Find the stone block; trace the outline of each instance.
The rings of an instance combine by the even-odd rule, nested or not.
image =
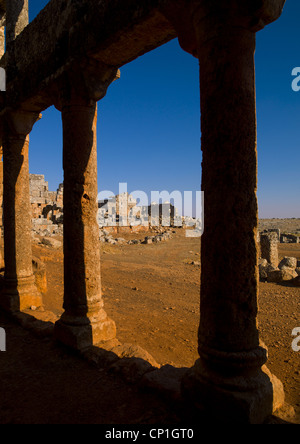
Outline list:
[[[205,369],[201,371],[201,359],[193,368],[188,370],[182,381],[182,394],[184,398],[189,405],[193,405],[198,410],[200,415],[204,413],[218,421],[219,420],[228,424],[261,424],[284,404],[285,397],[282,383],[264,366],[255,372],[249,372],[247,379],[243,376],[225,375],[218,375],[213,372],[209,372]]]
[[[284,257],[284,259],[282,259],[278,266],[279,269],[282,269],[284,267],[293,268],[291,269],[296,269],[297,267],[297,258],[291,257]]]
[[[41,242],[43,245],[56,249],[58,249],[62,247],[62,242],[58,240],[51,238],[48,237],[44,237]]]
[[[285,267],[280,270],[271,271],[268,275],[267,279],[269,283],[279,283],[292,280],[293,279],[298,276],[298,275],[294,269],[289,268]]]
[[[61,320],[55,323],[54,335],[55,339],[61,342],[65,345],[77,350],[82,350],[97,344],[103,341],[108,341],[114,339],[116,336],[116,326],[113,320],[106,318],[104,321],[100,322],[91,323],[83,325],[72,325],[66,324]]]
[[[186,368],[176,368],[170,365],[166,365],[158,369],[153,371],[145,374],[140,383],[140,387],[144,389],[149,390],[152,392],[155,391],[164,396],[168,399],[180,400],[181,396],[181,385],[182,379],[185,375],[188,369]]]

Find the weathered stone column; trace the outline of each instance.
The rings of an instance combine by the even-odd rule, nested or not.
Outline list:
[[[0,299],[0,304],[8,311],[15,312],[29,307],[33,305],[38,307],[42,305],[42,298],[36,287],[32,267],[31,230],[31,213],[29,189],[29,166],[28,162],[29,134],[34,124],[40,117],[39,113],[34,113],[22,111],[15,111],[6,116],[3,145],[3,179],[4,185],[3,198],[4,245],[5,267],[5,289]]]
[[[197,405],[225,421],[248,423],[260,423],[284,402],[283,386],[264,366],[267,360],[267,349],[260,343],[257,323],[258,305],[258,288],[257,243],[258,215],[256,191],[257,187],[256,115],[254,58],[255,48],[255,32],[262,26],[282,10],[270,11],[270,2],[260,2],[261,7],[258,11],[253,2],[219,1],[194,1],[189,9],[190,25],[186,31],[194,30],[194,38],[183,35],[181,41],[195,46],[186,48],[200,59],[202,149],[203,153],[202,183],[205,199],[205,226],[201,244],[201,316],[199,332],[199,359],[183,383],[183,393]]]
[[[1,59],[5,52],[5,27],[6,17],[5,12],[1,7],[1,3],[0,6],[0,57]]]
[[[2,248],[3,243],[2,239],[3,235],[3,150],[2,143],[1,141],[0,156],[0,248]],[[1,249],[0,254],[0,268],[4,268],[4,257]],[[2,129],[1,126],[3,125],[0,125],[0,132],[2,133]],[[1,137],[2,139],[2,134],[1,135],[0,139]]]
[[[106,81],[102,81],[102,86],[93,86],[92,80],[85,79],[79,75],[78,79],[71,75],[64,89],[61,106],[63,127],[64,204],[64,314],[56,325],[55,332],[56,338],[65,344],[77,349],[81,349],[100,342],[114,339],[116,335],[116,327],[114,322],[108,318],[103,308],[103,301],[101,292],[99,226],[97,222],[97,213],[98,209],[97,200],[98,191],[97,178],[97,142],[96,138],[97,106],[95,98],[101,98],[105,95],[106,89],[116,75],[115,70]],[[92,79],[102,79],[101,70],[97,73],[97,63]],[[84,72],[88,75],[88,66]]]
[[[267,233],[261,233],[260,238],[261,258],[266,259],[273,267],[277,268],[279,263],[278,248],[279,240],[280,238],[276,232],[271,232]]]

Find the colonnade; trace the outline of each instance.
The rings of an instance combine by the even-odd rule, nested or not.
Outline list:
[[[198,407],[240,422],[261,422],[284,402],[283,385],[266,369],[267,349],[260,341],[257,322],[258,306],[258,260],[256,240],[258,227],[257,188],[257,174],[255,74],[254,58],[256,42],[255,33],[271,20],[269,14],[279,15],[279,1],[271,12],[269,7],[251,8],[249,1],[239,8],[233,0],[218,8],[216,2],[202,1],[191,2],[184,10],[166,14],[176,29],[183,49],[198,57],[200,64],[201,119],[203,160],[202,171],[202,189],[205,194],[205,231],[201,240],[201,318],[199,330],[199,359],[182,382],[182,389],[185,396]],[[105,94],[109,85],[117,77],[117,69],[108,67],[90,58],[86,58],[79,64],[63,74],[57,85],[53,102],[61,112],[63,125],[64,211],[64,313],[54,329],[56,338],[69,346],[79,349],[113,339],[117,333],[115,323],[106,315],[101,294],[99,237],[97,221],[97,154],[96,137],[97,103]],[[3,137],[4,165],[4,231],[5,253],[5,290],[1,296],[0,305],[11,311],[21,310],[31,305],[41,305],[42,299],[35,286],[32,268],[28,154],[29,133],[40,114],[23,108],[6,113]]]

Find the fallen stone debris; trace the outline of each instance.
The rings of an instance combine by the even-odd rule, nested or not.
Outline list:
[[[109,231],[105,230],[101,229],[103,230],[100,230],[100,242],[105,243],[112,245],[121,244],[135,245],[142,244],[153,244],[170,240],[172,237],[171,231],[169,230],[163,231],[158,234],[151,236],[147,236],[143,239],[132,239],[127,241],[123,238],[122,237],[118,238],[114,237]]]
[[[259,261],[259,277],[262,282],[277,283],[283,283],[288,281],[296,286],[299,281],[300,269],[300,262],[294,257],[284,257],[279,263],[278,248],[280,237],[280,232],[276,232],[274,229],[260,233],[260,247],[261,257]]]
[[[280,283],[288,281],[298,286],[300,281],[299,279],[300,273],[300,261],[293,257],[284,257],[277,267],[272,265],[265,259],[260,259],[259,264],[259,275],[262,282],[276,283]]]

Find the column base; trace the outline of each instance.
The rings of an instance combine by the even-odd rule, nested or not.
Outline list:
[[[114,321],[107,317],[102,320],[93,321],[88,317],[76,320],[72,323],[64,320],[64,314],[61,319],[55,323],[54,338],[65,345],[77,350],[81,350],[97,344],[103,341],[108,341],[116,338],[116,326]]]
[[[260,369],[255,371],[250,371],[249,374],[242,374],[233,376],[229,374],[219,374],[215,371],[208,371],[201,359],[196,362],[194,367],[187,373],[182,382],[182,394],[185,399],[203,414],[213,419],[224,423],[261,424],[279,408],[284,404],[285,397],[282,383],[264,366]]]
[[[35,278],[32,274],[32,276],[25,278],[16,279],[12,279],[4,278],[4,284],[0,298],[0,305],[6,312],[13,313],[22,311],[31,307],[32,306],[39,307],[43,305],[42,295],[37,289],[35,282]]]

